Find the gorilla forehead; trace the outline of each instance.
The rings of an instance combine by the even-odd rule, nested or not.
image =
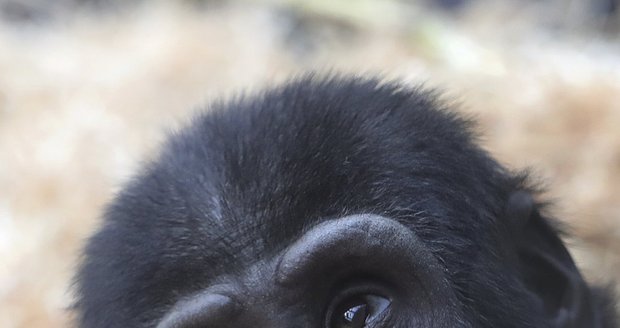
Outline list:
[[[171,233],[174,238],[150,238],[154,244],[161,239],[168,243],[154,248],[177,258],[184,254],[191,258],[226,266],[272,252],[287,239],[293,238],[320,221],[354,213],[370,213],[389,216],[416,228],[416,233],[436,242],[447,237],[432,238],[432,233],[448,222],[452,230],[464,233],[488,222],[499,209],[491,207],[506,193],[505,173],[473,143],[468,123],[434,102],[434,94],[374,80],[346,79],[335,78],[317,81],[308,77],[267,92],[250,101],[240,98],[230,103],[217,105],[195,118],[190,127],[172,137],[160,156],[126,192],[128,197],[136,195],[135,204],[126,202],[111,211],[130,212],[148,208],[144,213],[158,213],[159,217],[145,217],[138,212],[130,215],[144,237],[150,233]]]

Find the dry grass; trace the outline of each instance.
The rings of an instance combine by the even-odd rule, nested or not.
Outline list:
[[[78,15],[47,26],[2,25],[0,34],[0,327],[69,327],[70,281],[82,242],[96,226],[101,207],[143,159],[156,150],[165,132],[184,120],[200,105],[239,89],[252,90],[306,70],[356,72],[379,72],[414,83],[424,82],[447,89],[448,97],[462,103],[463,110],[479,117],[486,147],[505,163],[514,168],[533,166],[550,187],[549,196],[557,200],[556,215],[575,228],[571,249],[591,280],[620,279],[620,50],[609,41],[537,30],[499,9],[491,12],[475,10],[459,19],[432,16],[413,10],[404,14],[397,2],[347,8],[320,5],[294,6],[233,3],[203,12],[157,2],[153,7],[102,17]]]

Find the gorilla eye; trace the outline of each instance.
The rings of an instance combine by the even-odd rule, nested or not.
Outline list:
[[[327,328],[363,328],[383,314],[390,304],[390,301],[386,298],[381,296],[370,294],[363,294],[349,297],[335,303],[328,312],[328,317]]]

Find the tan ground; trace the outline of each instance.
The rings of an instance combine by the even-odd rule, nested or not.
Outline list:
[[[552,31],[525,23],[528,12],[497,8],[476,8],[459,19],[449,16],[431,16],[415,10],[402,10],[403,2],[360,1],[355,7],[337,6],[334,2],[312,1],[290,6],[273,1],[218,6],[203,12],[155,2],[150,8],[96,18],[78,14],[48,26],[0,25],[0,327],[69,327],[70,281],[82,242],[96,226],[100,208],[143,159],[156,149],[163,135],[208,101],[242,90],[254,90],[307,70],[381,73],[413,83],[425,82],[431,86],[440,86],[464,111],[478,115],[486,147],[512,168],[533,167],[549,188],[549,198],[557,199],[556,214],[573,227],[572,251],[591,280],[620,279],[620,51],[617,40],[604,40],[592,31],[573,31],[571,26]]]

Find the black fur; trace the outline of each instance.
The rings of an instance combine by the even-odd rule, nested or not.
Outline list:
[[[80,327],[154,327],[178,302],[231,278],[235,281],[245,279],[249,271],[266,270],[270,263],[313,227],[351,215],[371,214],[396,220],[413,232],[444,274],[457,303],[453,327],[614,327],[612,307],[588,288],[547,219],[543,217],[524,176],[508,172],[475,144],[471,123],[437,102],[435,93],[365,78],[320,78],[306,77],[254,96],[216,105],[194,118],[193,123],[170,138],[157,160],[146,166],[139,175],[128,184],[107,209],[101,229],[89,240],[77,279],[77,308]],[[326,305],[301,298],[281,310],[262,313],[276,319],[254,319],[254,327],[286,317],[288,327],[318,326],[308,317],[323,316]],[[390,308],[390,327],[409,327],[413,321],[406,311],[399,315],[396,304]],[[235,293],[242,303],[254,284],[245,282],[243,292]],[[290,318],[289,309],[302,307],[305,314]],[[269,274],[260,274],[256,280],[270,281]],[[320,285],[324,277],[310,278]],[[392,269],[384,267],[376,275]]]

